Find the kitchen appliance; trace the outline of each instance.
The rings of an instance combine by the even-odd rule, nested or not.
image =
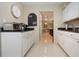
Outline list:
[[[22,23],[18,23],[12,22],[14,23],[5,23],[3,26],[3,30],[22,30],[26,28],[27,28],[28,25]]]
[[[75,32],[79,32],[79,28],[75,28]]]
[[[29,26],[23,23],[14,23],[13,25],[13,29],[16,30],[23,30]]]
[[[14,23],[13,25],[13,29],[16,30],[21,30],[21,24],[18,23]]]
[[[4,23],[3,26],[3,30],[13,30],[13,23]]]

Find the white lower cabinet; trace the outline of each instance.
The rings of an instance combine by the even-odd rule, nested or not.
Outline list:
[[[33,36],[34,31],[28,31],[24,32],[1,32],[1,56],[4,57],[22,57],[26,54],[24,53],[28,53],[27,52],[30,48],[34,42],[34,34]]]
[[[63,34],[63,32],[59,31],[58,34],[58,40],[57,40],[60,45],[63,46],[64,42],[63,39],[64,41],[63,37],[64,39]]]
[[[17,57],[23,56],[22,53],[22,38],[21,33],[12,33],[8,32],[10,33],[4,32],[2,33],[1,34],[1,56],[4,57],[15,57],[19,56]]]
[[[58,38],[58,42],[68,55],[72,57],[79,57],[79,41],[78,37],[76,38],[78,39],[75,38],[76,36],[79,36],[79,34],[77,33],[73,33],[64,31],[60,31],[57,33],[62,33],[62,35],[61,36],[59,35],[60,37],[59,38],[58,36],[59,40]],[[62,36],[64,37],[62,38],[60,38],[61,37],[63,37]],[[63,43],[62,44],[62,42],[63,42]],[[75,35],[75,36],[74,36],[74,35]]]
[[[73,55],[75,52],[74,53],[75,49],[74,51],[75,46],[74,42],[71,38],[66,36],[64,39],[64,43],[65,41],[64,46],[65,47],[63,47],[66,52],[67,52],[69,56],[73,56]]]
[[[76,39],[74,39],[70,37],[68,37],[66,36],[64,40],[65,43],[64,46],[65,51],[71,56],[74,57],[79,57],[79,43],[78,45]]]

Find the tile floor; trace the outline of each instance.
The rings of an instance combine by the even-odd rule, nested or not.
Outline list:
[[[67,57],[67,56],[64,52],[58,45],[53,43],[53,37],[49,35],[51,34],[47,33],[49,32],[45,33],[44,33],[40,41],[36,43],[35,44],[28,53],[26,57]]]

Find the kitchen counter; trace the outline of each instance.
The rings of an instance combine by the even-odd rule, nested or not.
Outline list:
[[[67,29],[69,30],[67,30],[60,28],[59,29],[57,32],[57,41],[58,43],[68,55],[68,56],[73,57],[79,57],[79,32],[77,32]],[[60,37],[60,35],[61,35],[61,36]]]
[[[33,28],[27,28],[23,30],[1,30],[1,32],[22,32],[31,31],[35,29]]]
[[[79,33],[79,31],[75,31],[71,28],[67,28],[69,29],[67,30],[64,28],[58,28],[58,30],[70,32],[77,33]]]

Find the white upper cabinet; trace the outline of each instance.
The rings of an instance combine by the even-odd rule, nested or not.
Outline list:
[[[63,13],[64,22],[69,21],[71,20],[79,17],[79,3],[77,2],[72,2],[71,4],[70,2],[64,10]]]

